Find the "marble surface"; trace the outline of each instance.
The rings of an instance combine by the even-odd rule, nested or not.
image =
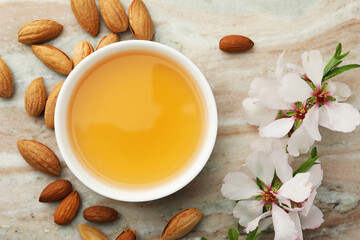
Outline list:
[[[188,207],[196,207],[203,211],[204,218],[194,231],[184,238],[188,240],[203,236],[209,239],[225,239],[228,227],[236,227],[237,221],[231,214],[234,202],[224,199],[220,192],[222,181],[227,172],[237,170],[248,154],[250,142],[257,137],[257,129],[246,124],[240,103],[246,96],[251,80],[258,76],[274,77],[274,71],[278,54],[287,48],[286,60],[298,64],[303,50],[318,49],[329,59],[338,41],[342,42],[344,49],[352,51],[346,61],[350,63],[360,63],[360,0],[316,0],[290,1],[272,0],[145,0],[155,24],[154,40],[177,49],[195,62],[202,71],[211,85],[218,105],[219,121],[219,133],[214,151],[204,170],[190,184],[175,194],[160,200],[143,203],[126,203],[108,199],[93,192],[79,182],[69,170],[59,153],[53,130],[45,129],[43,117],[29,118],[25,112],[23,100],[26,87],[36,77],[43,76],[48,93],[56,83],[66,78],[47,69],[32,53],[30,47],[17,42],[17,31],[23,24],[36,19],[54,19],[65,26],[61,35],[49,43],[72,55],[72,49],[79,40],[86,40],[95,46],[109,31],[102,22],[100,32],[95,39],[81,29],[73,15],[68,0],[21,1],[17,0],[0,0],[0,55],[8,64],[14,74],[15,86],[13,97],[9,99],[0,99],[0,239],[80,239],[77,229],[77,224],[86,222],[79,213],[68,226],[59,226],[53,223],[53,213],[58,203],[42,204],[38,202],[38,195],[48,183],[61,178],[70,180],[81,196],[80,212],[88,206],[96,204],[107,205],[120,211],[121,217],[117,222],[97,226],[107,234],[110,239],[115,239],[118,234],[130,226],[138,231],[140,239],[149,240],[158,239],[167,220],[179,210]],[[360,177],[360,128],[350,134],[336,133],[321,129],[324,141],[317,144],[325,174],[323,184],[320,188],[316,203],[324,213],[325,221],[319,229],[305,231],[305,239],[358,239],[360,232]],[[29,167],[18,153],[16,143],[17,139],[35,139],[48,145],[60,158],[62,170],[59,178],[47,176]],[[231,55],[218,51],[218,41],[226,34],[241,34],[250,37],[255,43],[255,47],[246,53]],[[354,70],[339,76],[336,80],[350,84],[353,94],[349,102],[360,109],[360,70]],[[134,39],[128,31],[119,35],[122,40]],[[121,0],[127,10],[131,0]],[[305,157],[300,157],[294,164],[299,164]],[[269,234],[264,239],[272,239],[273,235]],[[243,234],[239,239],[247,239]]]

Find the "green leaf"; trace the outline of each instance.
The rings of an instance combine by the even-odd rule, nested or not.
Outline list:
[[[254,240],[255,239],[258,228],[256,228],[256,229],[250,232],[247,237],[246,240]]]
[[[344,72],[352,69],[359,68],[360,66],[359,64],[348,64],[350,65],[346,65],[339,67],[334,68],[330,71],[324,76],[324,79],[327,80],[340,74]]]
[[[341,63],[343,58],[347,56],[350,52],[350,51],[347,52],[341,55],[342,47],[341,43],[339,43],[338,46],[337,46],[334,54],[327,64],[324,69],[323,76],[325,77],[331,70],[335,68]],[[323,81],[326,80],[324,77]]]
[[[239,235],[237,231],[236,232],[235,228],[230,228],[228,231],[228,236],[229,240],[238,240]]]
[[[317,151],[316,147],[314,147],[311,152],[310,156],[307,161],[306,161],[298,167],[298,169],[294,171],[293,176],[294,176],[299,173],[303,173],[308,171],[311,167],[317,164],[316,161],[321,156],[317,155]]]
[[[258,240],[262,235],[267,233],[271,231],[269,230],[264,230],[262,231],[258,234],[255,236],[256,237],[252,239],[254,240]]]
[[[267,188],[265,184],[258,178],[256,178],[256,183],[260,189],[264,190],[262,191],[267,191]]]
[[[209,240],[207,238],[203,237],[201,237],[201,240]]]
[[[335,51],[334,56],[340,56],[342,51],[342,45],[343,44],[339,43],[338,44]]]

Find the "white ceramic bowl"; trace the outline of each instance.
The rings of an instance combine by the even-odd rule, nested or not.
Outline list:
[[[209,158],[214,146],[217,133],[217,111],[214,97],[208,82],[198,68],[186,57],[177,51],[171,48],[161,44],[149,41],[132,40],[130,41],[124,41],[107,46],[96,51],[83,60],[70,74],[67,78],[58,97],[55,114],[55,129],[56,137],[61,154],[70,169],[79,180],[95,192],[107,197],[118,200],[132,202],[140,202],[158,199],[169,195],[177,191],[182,188],[195,178],[205,165]],[[81,164],[71,146],[68,134],[67,118],[69,101],[78,82],[86,71],[103,59],[113,54],[129,50],[137,50],[135,49],[151,51],[162,54],[168,57],[183,66],[192,76],[199,89],[203,96],[206,110],[207,127],[204,132],[205,134],[197,155],[187,168],[175,178],[159,186],[155,186],[147,189],[137,189],[131,190],[112,185],[98,179]]]

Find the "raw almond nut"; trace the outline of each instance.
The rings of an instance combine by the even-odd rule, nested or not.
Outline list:
[[[129,7],[129,18],[130,30],[135,37],[141,40],[151,40],[153,36],[153,25],[151,17],[143,1],[141,0],[133,0]]]
[[[73,51],[73,55],[72,58],[74,66],[75,67],[85,58],[89,55],[94,51],[92,46],[89,42],[83,41],[79,41],[75,47]]]
[[[97,47],[96,46],[96,50],[100,49],[101,48],[111,44],[114,43],[118,42],[120,39],[117,34],[113,33],[109,33],[109,34],[103,37],[100,41]]]
[[[115,33],[123,32],[127,30],[128,26],[128,19],[125,10],[123,6],[119,0],[99,0],[99,4],[100,12],[105,24],[108,28],[110,30]]]
[[[52,150],[51,151],[48,147],[41,143],[33,140],[19,140],[17,143],[18,150],[24,159],[30,166],[43,172],[50,175],[59,175],[60,171],[60,163],[57,157]]]
[[[130,228],[127,230],[122,232],[116,239],[117,240],[137,240],[137,235],[136,231]]]
[[[31,22],[30,22],[22,26],[18,32],[18,41],[25,44],[30,44],[30,45],[44,42],[54,38],[59,35],[62,31],[64,27],[60,24],[54,21],[50,20],[36,20]]]
[[[226,36],[220,40],[219,45],[220,50],[230,53],[236,53],[245,51],[251,49],[254,45],[253,41],[247,37],[239,35],[229,35],[227,36]]]
[[[79,224],[78,227],[79,232],[83,240],[108,240],[108,239],[104,233],[95,227],[85,224]]]
[[[52,129],[54,128],[54,120],[55,110],[57,99],[61,89],[64,82],[63,81],[59,83],[52,89],[52,90],[48,97],[47,101],[46,102],[44,115],[45,123],[47,128]]]
[[[163,230],[161,237],[161,240],[175,240],[180,238],[184,236],[188,233],[198,224],[202,217],[202,212],[195,208],[189,208],[181,211],[174,215],[168,222]]]
[[[46,100],[46,92],[45,87],[42,81],[42,77],[39,77],[32,81],[28,87],[25,94],[25,108],[29,116],[36,116],[40,115],[43,111],[45,106]]]
[[[80,198],[79,195],[77,191],[73,191],[62,201],[56,209],[54,215],[54,222],[57,224],[61,225],[65,225],[67,224],[73,219],[77,212],[79,207],[80,202]]]
[[[96,5],[95,0],[71,0],[71,7],[74,14],[77,20],[83,29],[89,33],[93,36],[94,36],[98,33],[99,29],[99,17],[98,10]]]
[[[64,75],[68,75],[72,70],[73,68],[73,64],[70,58],[64,52],[57,48],[53,46],[49,45],[32,45],[32,50],[35,55],[48,67],[54,71]]]
[[[43,191],[41,193],[39,198],[39,202],[54,202],[62,199],[66,197],[72,190],[72,183],[66,180],[59,180],[52,183],[45,187]]]
[[[113,221],[117,219],[119,215],[117,211],[112,208],[104,206],[93,206],[86,208],[83,212],[83,217],[87,220],[91,222],[98,223],[102,223],[109,222]]]
[[[1,57],[0,59],[0,97],[9,97],[12,95],[13,89],[13,77],[11,72],[9,68],[5,62]]]

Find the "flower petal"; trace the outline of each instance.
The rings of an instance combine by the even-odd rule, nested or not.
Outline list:
[[[259,135],[262,137],[269,137],[280,138],[286,135],[291,129],[295,121],[295,119],[293,118],[283,118],[274,121],[266,126],[259,129]]]
[[[263,212],[263,204],[260,202],[262,201],[254,200],[249,201],[245,200],[243,201],[239,201],[235,207],[233,211],[234,216],[239,219],[239,224],[244,227],[247,227],[248,223],[260,216]]]
[[[283,57],[285,53],[285,49],[280,55],[278,59],[277,64],[276,72],[277,80],[280,80],[282,76],[284,71],[284,66],[285,68]]]
[[[316,87],[320,87],[322,82],[324,65],[323,63],[323,59],[319,51],[317,50],[313,50],[309,52],[304,52],[302,55],[302,61],[305,72],[308,78],[314,83]]]
[[[312,205],[313,205],[313,202],[317,194],[317,191],[314,189],[311,193],[309,197],[305,203],[304,203],[302,211],[301,209],[303,216],[307,216],[310,210]]]
[[[288,151],[290,155],[295,156],[299,156],[300,153],[304,153],[308,152],[310,148],[314,143],[314,139],[309,135],[307,131],[303,125],[299,125],[301,126],[293,133],[289,139],[288,144]]]
[[[257,232],[259,233],[265,230],[268,230],[269,228],[272,224],[272,219],[271,217],[267,217],[267,218],[261,220],[258,225],[258,230]]]
[[[342,101],[346,101],[351,95],[351,90],[347,84],[338,82],[333,82],[329,81],[328,84],[328,90],[330,93],[330,95],[335,97],[339,102]]]
[[[222,194],[226,197],[232,200],[242,200],[247,199],[259,194],[260,192],[259,188],[258,187],[254,181],[249,177],[243,173],[239,172],[233,172],[227,174],[224,179],[224,183],[221,190]]]
[[[289,69],[296,72],[297,73],[301,75],[304,75],[305,73],[304,69],[301,67],[297,65],[290,63],[286,63],[285,66],[285,68]]]
[[[293,174],[293,170],[289,164],[288,161],[288,156],[285,150],[285,148],[283,149],[278,149],[271,152],[270,158],[274,165],[276,170],[276,173],[279,178],[283,183],[286,182],[291,179]]]
[[[279,207],[274,203],[273,202],[272,209],[272,216],[275,233],[275,237],[274,240],[295,240],[297,236],[297,232],[295,224],[290,217],[283,209]]]
[[[314,205],[312,205],[308,214],[305,216],[302,214],[300,214],[300,218],[302,225],[302,229],[313,229],[317,228],[324,222],[323,215],[323,214],[319,208]]]
[[[268,108],[257,100],[253,98],[246,98],[242,103],[245,115],[245,118],[249,124],[253,125],[260,126],[260,127],[265,126],[275,120],[279,111]]]
[[[306,129],[308,133],[314,140],[319,141],[321,140],[321,137],[318,126],[319,124],[319,108],[316,106],[311,107],[306,114],[302,124],[303,124]]]
[[[329,123],[333,130],[343,132],[350,132],[354,130],[360,123],[360,114],[358,110],[356,109],[351,105],[347,103],[340,103],[332,102],[331,104],[322,106],[327,110],[329,118]]]
[[[284,100],[290,103],[299,102],[297,101],[304,102],[305,102],[308,98],[312,96],[312,90],[310,86],[296,73],[289,73],[284,75],[281,81],[281,85],[278,91],[279,95],[284,98]]]
[[[311,173],[308,172],[304,173],[300,173],[296,174],[293,178],[283,184],[278,191],[277,194],[285,198],[291,199],[292,201],[297,202],[301,202],[308,198],[311,192],[311,189],[312,185],[310,181],[310,174]]]
[[[302,231],[301,224],[299,216],[300,215],[296,212],[289,212],[290,217],[295,224],[295,227],[297,231],[297,236],[296,240],[303,240],[303,235]]]
[[[271,183],[273,179],[275,170],[273,164],[272,159],[269,158],[269,153],[258,151],[254,151],[250,153],[246,159],[246,164],[253,174],[261,180],[268,186],[271,186]]]
[[[330,126],[330,122],[329,115],[327,109],[328,108],[322,107],[320,108],[319,109],[319,125],[329,129],[331,130],[335,130]]]
[[[316,164],[310,168],[308,172],[311,174],[310,177],[310,182],[312,183],[312,187],[313,189],[317,189],[321,184],[323,177],[323,171],[320,164]]]
[[[261,215],[250,222],[248,224],[246,229],[246,233],[248,233],[254,230],[258,227],[259,223],[260,220],[272,214],[271,213],[269,210],[268,212],[266,212],[262,214]]]

